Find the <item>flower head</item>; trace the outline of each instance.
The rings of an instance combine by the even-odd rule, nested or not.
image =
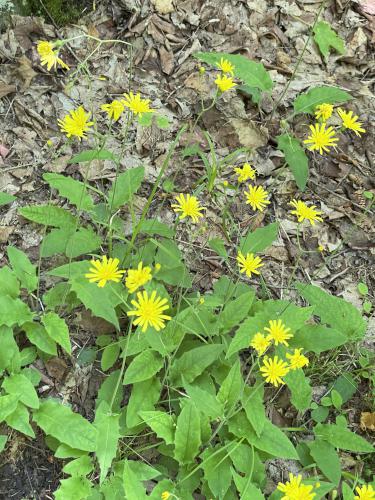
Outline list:
[[[118,269],[119,261],[117,258],[114,259],[103,256],[102,261],[96,260],[91,260],[91,265],[94,266],[89,269],[89,273],[85,274],[85,277],[89,279],[89,282],[98,282],[98,287],[104,287],[107,281],[119,282],[126,271]]]
[[[166,491],[162,492],[161,496],[161,500],[168,500],[171,496],[170,492]]]
[[[153,290],[149,298],[147,291],[137,293],[138,303],[135,299],[130,302],[136,309],[127,312],[127,316],[138,316],[134,321],[134,325],[140,325],[142,328],[142,332],[145,332],[149,325],[158,331],[165,328],[165,320],[169,320],[172,318],[162,312],[169,308],[166,298],[156,297],[156,291]]]
[[[260,257],[256,256],[256,258],[253,253],[247,253],[245,257],[240,250],[237,256],[237,261],[240,268],[240,273],[245,273],[250,278],[253,273],[258,275],[261,273],[257,270],[264,265],[261,261]]]
[[[50,71],[52,67],[56,68],[57,64],[63,68],[69,70],[69,68],[58,56],[58,50],[52,50],[55,48],[55,44],[48,41],[39,41],[37,45],[37,50],[40,57],[42,66],[47,65],[47,70]]]
[[[238,167],[234,168],[235,171],[238,176],[238,182],[244,182],[248,180],[255,180],[256,174],[256,170],[252,168],[250,164],[246,162],[241,169]]]
[[[185,195],[180,193],[177,197],[176,195],[177,204],[172,204],[171,206],[176,213],[181,213],[180,219],[184,219],[186,217],[191,217],[194,223],[197,223],[200,217],[203,217],[203,214],[200,212],[205,209],[199,205],[200,204],[196,197],[189,194]]]
[[[151,271],[151,267],[143,267],[143,263],[140,262],[137,269],[128,269],[127,276],[125,280],[125,286],[129,289],[129,293],[133,293],[139,288],[145,284],[152,279]]]
[[[374,500],[375,498],[375,491],[372,486],[373,485],[368,484],[361,487],[357,486],[355,490],[358,495],[354,496],[355,500]]]
[[[312,493],[314,486],[310,485],[306,485],[302,484],[302,475],[295,476],[291,473],[289,473],[289,480],[285,484],[280,482],[277,487],[277,489],[285,494],[281,500],[312,500],[317,495],[314,493]]]
[[[260,369],[262,376],[266,378],[266,382],[270,383],[277,387],[285,383],[281,378],[288,373],[289,369],[288,364],[276,356],[272,359],[266,357],[264,358],[263,365]]]
[[[250,204],[253,210],[258,210],[262,212],[267,205],[271,202],[267,199],[268,193],[262,186],[258,186],[248,185],[249,191],[247,192],[245,191],[246,200],[246,204]]]
[[[254,348],[257,352],[259,356],[263,355],[271,344],[269,340],[262,334],[258,332],[253,338],[251,342],[250,341],[250,346]]]
[[[362,128],[362,123],[358,121],[358,116],[354,115],[353,111],[345,112],[342,108],[338,108],[338,110],[337,111],[342,121],[342,126],[347,129],[353,130],[357,136],[360,136],[361,134],[366,132],[366,130]]]
[[[79,106],[76,110],[71,110],[62,120],[58,120],[58,123],[62,132],[65,132],[68,138],[72,136],[76,136],[80,139],[86,137],[85,133],[92,126],[94,122],[89,122],[90,114],[85,112],[83,106]]]
[[[234,69],[234,65],[227,60],[222,57],[220,60],[220,62],[216,63],[216,66],[224,73],[225,73],[229,74],[233,76]]]
[[[298,222],[302,222],[305,220],[309,220],[311,225],[315,225],[315,221],[320,221],[324,220],[320,216],[322,212],[315,210],[315,205],[309,207],[302,201],[293,199],[289,204],[293,206],[296,210],[291,210],[291,214],[297,216]]]
[[[114,100],[110,103],[101,105],[101,110],[105,111],[110,119],[112,119],[116,122],[120,117],[124,110],[125,106],[124,101]]]
[[[299,348],[300,349],[295,349],[293,354],[291,354],[287,353],[286,356],[289,360],[289,368],[292,370],[298,369],[303,367],[309,364],[309,362],[308,358],[301,353],[303,349]]]
[[[333,104],[323,103],[315,107],[315,116],[317,120],[321,119],[325,123],[331,116],[333,112]]]
[[[275,342],[275,345],[282,344],[288,346],[287,340],[294,336],[290,333],[290,328],[286,328],[281,319],[277,320],[269,320],[269,327],[263,328],[269,332],[268,339]]]
[[[303,143],[311,145],[307,147],[312,151],[316,150],[323,154],[323,151],[329,152],[329,147],[335,147],[338,140],[335,136],[335,130],[331,126],[326,129],[326,123],[317,123],[314,125],[310,125],[311,134]]]
[[[150,99],[142,99],[140,93],[138,93],[135,95],[131,92],[128,93],[130,94],[124,93],[125,100],[123,100],[124,105],[132,111],[136,115],[140,115],[140,116],[144,113],[151,113],[156,111],[150,108]]]
[[[233,82],[233,77],[229,77],[224,74],[220,75],[216,78],[215,83],[220,91],[223,92],[227,91],[231,89],[237,85]]]

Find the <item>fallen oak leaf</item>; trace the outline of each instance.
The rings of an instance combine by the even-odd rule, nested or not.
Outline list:
[[[375,431],[375,413],[373,412],[363,412],[361,413],[360,422],[360,426],[362,430],[368,430]]]

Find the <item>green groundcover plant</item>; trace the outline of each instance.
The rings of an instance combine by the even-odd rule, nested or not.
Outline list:
[[[265,499],[267,460],[275,458],[298,461],[302,473],[286,478],[269,496],[272,500],[336,498],[338,489],[345,500],[375,498],[370,477],[362,479],[342,470],[340,450],[365,458],[375,450],[367,440],[351,430],[342,407],[356,391],[357,380],[349,373],[341,374],[318,405],[313,399],[309,372],[311,361],[339,348],[357,343],[365,336],[366,322],[359,311],[352,305],[308,283],[289,281],[299,299],[274,300],[261,273],[264,252],[278,236],[278,220],[238,236],[230,223],[227,197],[221,206],[227,239],[211,238],[207,247],[221,258],[223,273],[208,293],[200,293],[184,261],[184,253],[175,238],[178,223],[194,231],[206,216],[198,197],[202,192],[217,203],[225,189],[240,190],[248,180],[243,200],[253,212],[269,210],[269,193],[256,181],[257,171],[248,163],[231,167],[241,153],[251,153],[243,148],[219,160],[211,137],[205,132],[209,153],[192,141],[180,152],[180,136],[190,132],[183,126],[175,137],[140,215],[135,211],[134,196],[141,189],[145,173],[143,165],[121,172],[121,159],[105,147],[109,136],[120,133],[126,150],[132,125],[169,127],[168,119],[152,108],[151,101],[130,90],[120,98],[100,106],[108,121],[105,129],[80,105],[59,121],[60,128],[70,141],[84,141],[89,133],[96,145],[95,149],[82,148],[68,163],[83,165],[83,181],[63,174],[45,173],[42,178],[60,198],[47,204],[20,207],[18,214],[43,230],[39,262],[33,264],[24,252],[11,245],[7,250],[8,264],[0,268],[0,368],[1,372],[0,421],[33,440],[42,430],[46,444],[57,458],[64,460],[63,475],[55,499],[193,499],[196,492],[208,499]],[[341,133],[352,129],[357,135],[366,132],[351,111],[337,110],[342,126],[329,125],[336,104],[348,102],[351,96],[339,88],[319,86],[296,98],[293,115],[285,119],[277,143],[301,191],[308,181],[308,156],[305,147],[323,154],[336,145]],[[84,309],[111,325],[113,333],[97,336],[95,345],[80,351],[77,362],[99,363],[104,376],[95,400],[95,418],[90,422],[56,397],[42,397],[37,393],[42,375],[32,366],[37,358],[45,362],[54,356],[72,356],[69,322],[72,312]],[[244,91],[258,104],[264,92],[270,92],[274,83],[262,65],[239,55],[198,53],[196,58],[214,68],[216,92],[209,107],[203,107],[192,131],[202,115],[226,92]],[[173,155],[201,158],[206,173],[190,193],[177,193],[169,207],[177,216],[173,227],[159,220],[152,205],[157,191],[175,192],[174,180],[165,175]],[[302,425],[297,428],[280,428],[271,421],[264,403],[285,389]],[[88,182],[89,163],[97,159],[113,161],[117,173],[112,183],[99,189]],[[37,48],[43,66],[70,70],[60,56],[66,41],[52,42],[40,41]],[[321,211],[299,199],[292,199],[290,215],[298,220],[298,234],[303,224],[324,224]],[[317,117],[304,144],[292,133],[293,117],[300,112]],[[222,182],[222,174],[230,168],[238,179]],[[131,237],[124,237],[124,218],[131,219]],[[248,282],[253,276],[262,287],[260,297]],[[1,193],[0,204],[12,203],[14,197]],[[212,73],[202,66],[198,70],[202,78],[211,78]],[[49,258],[58,256],[61,265],[51,267]],[[0,436],[1,449],[6,447],[7,435]]]

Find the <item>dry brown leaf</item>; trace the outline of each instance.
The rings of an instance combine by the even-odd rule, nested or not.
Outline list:
[[[16,90],[16,86],[14,85],[9,85],[2,83],[0,83],[0,99],[11,93],[15,92]]]
[[[375,431],[375,412],[362,412],[361,415],[360,422],[360,426],[362,430],[368,430]]]
[[[18,59],[19,65],[19,66],[16,71],[18,75],[21,79],[23,82],[22,86],[20,89],[21,92],[24,92],[30,85],[32,80],[37,74],[33,69],[31,63],[31,61],[25,56],[23,56]]]
[[[162,69],[165,74],[169,75],[172,73],[174,66],[174,58],[173,53],[167,50],[163,47],[163,46],[159,48],[159,52],[161,64]]]
[[[152,0],[152,3],[159,14],[166,14],[170,13],[174,11],[173,0]]]

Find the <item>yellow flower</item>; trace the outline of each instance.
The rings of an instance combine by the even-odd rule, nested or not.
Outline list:
[[[264,360],[263,365],[260,369],[264,378],[265,376],[266,381],[272,384],[277,387],[281,384],[284,384],[282,377],[288,373],[289,369],[288,364],[276,356],[272,359],[265,357]]]
[[[137,293],[138,303],[135,299],[130,302],[136,309],[127,312],[127,316],[137,316],[133,324],[142,326],[142,332],[145,332],[149,325],[158,331],[165,328],[165,321],[171,319],[171,317],[162,313],[169,308],[166,298],[156,297],[156,291],[152,291],[151,295],[149,298],[147,291]]]
[[[119,282],[125,272],[124,270],[119,270],[118,268],[119,260],[116,258],[114,259],[103,256],[102,261],[96,260],[91,260],[91,265],[94,266],[89,269],[89,273],[85,274],[85,277],[88,278],[90,283],[97,282],[99,287],[104,287],[107,281]]]
[[[65,132],[68,138],[72,136],[76,136],[80,139],[86,137],[85,133],[92,126],[94,122],[89,122],[90,114],[85,112],[83,106],[79,106],[76,110],[72,110],[62,120],[58,120],[58,123],[62,132]]]
[[[321,252],[323,252],[325,250],[323,245],[319,245],[318,247],[318,251]]]
[[[149,107],[150,99],[142,99],[140,93],[138,93],[135,95],[130,91],[129,94],[125,93],[124,95],[125,99],[123,102],[125,106],[131,110],[134,114],[142,116],[143,113],[151,113],[155,111]]]
[[[290,328],[286,328],[281,319],[277,320],[269,320],[269,327],[265,327],[264,329],[269,332],[268,339],[274,341],[276,346],[279,344],[285,344],[283,345],[288,346],[287,340],[294,336],[290,333],[289,334]]]
[[[180,194],[176,196],[177,204],[172,204],[171,206],[173,210],[177,213],[181,213],[180,219],[184,219],[186,217],[191,217],[194,223],[197,223],[199,218],[204,216],[200,213],[205,207],[201,207],[199,202],[196,197],[189,194],[187,194],[185,199],[184,194]]]
[[[287,353],[286,356],[289,360],[289,368],[292,370],[298,369],[303,367],[309,364],[309,361],[307,357],[302,354],[301,355],[302,349],[303,348],[298,348],[300,349],[295,349],[293,354],[291,354]]]
[[[326,129],[326,123],[321,124],[317,123],[314,125],[310,125],[311,135],[303,142],[311,145],[307,147],[312,151],[316,150],[323,154],[323,151],[329,152],[329,147],[335,147],[338,140],[335,136],[335,130],[331,126]]]
[[[39,41],[37,45],[37,50],[40,57],[42,66],[47,65],[47,70],[50,71],[52,67],[56,68],[57,64],[63,68],[69,70],[69,68],[58,56],[58,50],[53,51],[55,44],[48,41]]]
[[[315,493],[311,493],[314,487],[311,485],[305,485],[301,483],[302,479],[302,475],[295,476],[291,473],[289,473],[289,480],[285,484],[280,482],[277,487],[277,489],[285,494],[281,500],[312,500],[316,495]]]
[[[114,100],[110,103],[101,105],[101,110],[105,111],[110,119],[112,119],[116,122],[120,117],[124,110],[125,106],[125,105],[122,101],[116,100]]]
[[[226,180],[223,181],[223,186],[226,187],[228,187],[228,181]]]
[[[311,225],[315,225],[315,221],[320,221],[324,220],[319,216],[323,213],[314,209],[317,207],[314,205],[309,207],[302,201],[293,199],[289,204],[293,206],[296,209],[290,211],[291,214],[297,216],[298,222],[302,222],[305,220],[309,220]]]
[[[227,91],[231,89],[237,85],[234,83],[232,78],[225,75],[220,75],[216,78],[215,83],[220,91],[223,92]]]
[[[224,73],[225,73],[229,74],[233,76],[234,69],[234,65],[227,60],[228,59],[221,58],[220,62],[216,63],[216,66]]]
[[[353,111],[345,112],[342,108],[338,108],[338,110],[337,111],[342,121],[342,126],[347,129],[353,130],[357,136],[360,136],[361,134],[366,132],[366,130],[362,128],[362,123],[358,121],[358,116],[354,115],[353,116]]]
[[[140,262],[137,269],[128,269],[127,276],[125,280],[125,286],[129,289],[129,293],[134,293],[137,289],[145,284],[152,279],[151,271],[151,267],[143,267],[143,263]]]
[[[271,344],[269,340],[262,334],[257,332],[250,343],[250,346],[254,348],[258,353],[259,356],[263,355]]]
[[[255,258],[253,253],[247,253],[245,257],[240,250],[237,256],[237,261],[240,268],[240,273],[245,273],[250,278],[252,273],[258,275],[261,273],[257,270],[264,265],[261,261],[260,257],[256,256]]]
[[[199,66],[199,72],[200,74],[204,74],[206,70],[205,67],[201,66]]]
[[[171,496],[171,495],[168,491],[164,491],[163,493],[162,491],[161,498],[163,500],[168,500]]]
[[[250,164],[246,162],[243,166],[242,168],[237,167],[235,168],[234,169],[238,176],[238,182],[243,182],[249,180],[255,180],[256,174],[256,170],[252,168]]]
[[[357,486],[355,490],[358,495],[354,496],[355,500],[374,500],[375,498],[375,491],[372,486],[369,484],[361,487]]]
[[[316,105],[315,111],[315,115],[317,120],[321,119],[324,123],[325,122],[331,117],[333,110],[333,104],[324,103],[317,106]]]
[[[249,185],[249,191],[244,193],[246,197],[246,204],[250,204],[253,210],[258,210],[262,212],[267,205],[271,202],[267,199],[268,193],[262,186],[257,186]]]

